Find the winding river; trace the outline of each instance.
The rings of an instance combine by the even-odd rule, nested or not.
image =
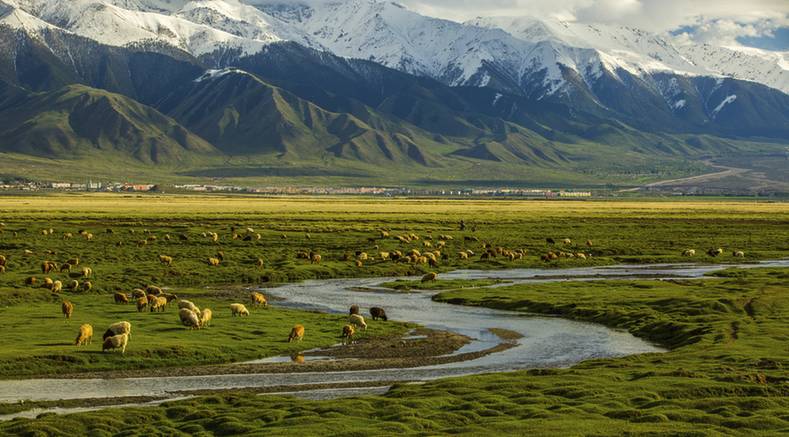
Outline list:
[[[431,293],[392,293],[375,287],[394,278],[369,278],[362,279],[313,280],[266,290],[268,294],[284,299],[276,305],[346,314],[348,306],[355,303],[361,305],[365,313],[370,306],[385,307],[390,319],[414,322],[430,328],[449,331],[465,335],[474,340],[455,353],[479,351],[496,346],[502,341],[490,332],[490,328],[505,328],[523,335],[512,348],[467,361],[413,368],[311,373],[274,373],[77,380],[57,379],[0,380],[0,402],[44,401],[141,396],[175,397],[185,391],[231,389],[237,388],[284,387],[281,391],[292,390],[294,386],[320,384],[354,384],[374,386],[376,382],[423,381],[446,377],[542,367],[567,367],[584,360],[665,351],[624,331],[610,329],[600,325],[484,308],[460,306],[434,302]],[[557,270],[539,269],[518,269],[491,271],[461,270],[442,274],[441,279],[503,279],[510,282],[494,286],[552,281],[653,278],[698,278],[731,265],[662,264],[658,265],[595,267]],[[789,259],[737,266],[745,268],[789,266]],[[275,362],[275,358],[254,362]],[[353,394],[366,393],[361,387]],[[359,293],[359,287],[370,290]]]

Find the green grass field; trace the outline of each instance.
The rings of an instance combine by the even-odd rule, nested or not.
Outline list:
[[[684,262],[726,263],[781,258],[789,256],[789,203],[718,201],[531,202],[332,198],[270,198],[219,196],[5,196],[0,207],[0,253],[9,259],[0,280],[0,377],[40,376],[52,373],[185,366],[246,360],[336,343],[342,317],[277,308],[253,309],[249,319],[231,319],[227,305],[246,298],[239,285],[275,286],[282,282],[313,278],[418,275],[462,268],[565,267],[627,263]],[[401,385],[385,396],[324,402],[310,402],[233,393],[151,407],[1,423],[0,433],[128,435],[266,432],[344,435],[373,430],[379,434],[495,433],[530,433],[558,435],[644,433],[692,434],[777,433],[789,431],[787,324],[787,269],[736,271],[702,281],[617,281],[509,286],[495,289],[461,288],[480,284],[429,284],[435,289],[448,289],[439,298],[456,304],[479,305],[556,315],[618,327],[671,348],[670,353],[585,362],[569,370],[539,370],[435,381],[421,386]],[[160,314],[138,314],[132,305],[114,305],[111,294],[153,284],[215,310],[213,326],[192,332],[179,325],[174,308]],[[27,276],[71,281],[68,273],[41,274],[42,260],[62,262],[75,256],[93,269],[93,290],[53,296],[48,290],[23,284]],[[79,323],[91,322],[99,339],[107,323],[127,319],[135,325],[126,356],[99,353],[99,341],[84,349],[72,345]],[[435,250],[440,240],[445,242],[438,266],[380,260],[379,251]],[[523,260],[479,259],[485,244],[527,251]],[[545,263],[539,257],[549,251],[583,252],[593,255],[589,259],[563,258]],[[294,322],[308,326],[304,344],[290,346],[285,340]],[[367,335],[397,336],[407,326],[373,324]],[[58,303],[65,297],[77,305],[72,321],[63,320]],[[320,265],[296,257],[300,251],[321,253]],[[232,239],[232,230],[244,237],[249,226],[262,238]],[[224,261],[214,268],[205,261],[223,251]],[[367,252],[373,259],[356,266],[356,252]],[[421,239],[403,244],[395,236],[417,234]],[[460,259],[458,252],[469,248],[477,253],[471,260]],[[172,267],[159,264],[160,253],[175,258]],[[723,247],[721,257],[707,257],[706,249]],[[549,244],[545,238],[572,239],[571,244]],[[218,243],[202,236],[204,232],[218,232]],[[682,250],[696,248],[696,257],[681,257]],[[731,256],[734,250],[746,251],[745,260]],[[81,229],[93,234],[91,241],[79,235]]]

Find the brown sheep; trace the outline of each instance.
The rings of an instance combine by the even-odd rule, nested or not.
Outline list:
[[[267,301],[265,297],[262,293],[256,292],[252,292],[250,295],[253,305],[267,307]]]
[[[91,290],[92,288],[92,283],[89,281],[84,281],[81,286],[82,286],[82,290],[86,292]]]
[[[125,304],[129,303],[129,300],[127,295],[123,293],[115,293],[114,296],[114,301],[117,305],[117,303]]]
[[[353,342],[353,338],[355,334],[355,329],[353,325],[346,325],[343,327],[342,336],[342,341],[343,345],[345,345]]]
[[[424,275],[421,280],[422,283],[433,281],[435,281],[437,278],[437,273],[433,272],[431,272]]]
[[[68,263],[65,263],[61,265],[60,270],[59,268],[60,273],[71,272],[72,265]]]
[[[66,319],[70,319],[72,315],[74,309],[74,305],[69,301],[65,300],[62,303],[61,308],[62,312]]]
[[[7,257],[4,255],[0,255],[0,265],[5,266],[7,263]]]
[[[363,267],[363,262],[359,260],[356,260],[355,263],[356,267],[360,268]]]
[[[292,342],[294,340],[302,341],[304,336],[305,331],[304,326],[300,324],[296,324],[292,329],[290,333],[288,338],[288,342]]]
[[[43,274],[47,274],[55,270],[56,270],[57,267],[55,263],[51,261],[43,261],[41,265],[41,269]]]
[[[360,310],[359,306],[354,304],[354,305],[351,306],[349,310],[349,315],[360,314]]]
[[[132,297],[136,299],[138,299],[142,297],[146,297],[146,295],[147,295],[145,291],[139,288],[135,288],[132,292]]]
[[[370,313],[374,321],[378,320],[379,318],[387,322],[388,318],[384,309],[379,307],[374,307],[370,309]]]
[[[75,345],[80,346],[89,344],[92,342],[93,330],[92,326],[89,324],[84,324],[79,327],[79,331],[75,341]]]
[[[148,305],[148,301],[147,297],[144,296],[137,299],[136,304],[137,310],[138,312],[142,312]]]
[[[322,258],[320,254],[313,254],[311,258],[311,263],[314,264],[320,264]]]
[[[162,312],[165,310],[168,303],[166,298],[150,295],[147,297],[149,304],[150,312]]]
[[[73,292],[77,291],[79,288],[79,281],[75,280],[72,280],[69,284],[69,289]]]
[[[167,303],[168,304],[174,301],[178,300],[178,296],[172,293],[165,293],[160,296],[161,297],[165,298]]]
[[[148,285],[146,288],[146,291],[148,294],[159,295],[163,293],[162,289],[160,287],[152,285]]]

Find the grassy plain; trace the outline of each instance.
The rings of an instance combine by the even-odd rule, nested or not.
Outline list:
[[[730,256],[733,250],[745,250],[747,262],[789,255],[789,204],[730,200],[637,201],[547,201],[324,198],[266,198],[243,196],[94,195],[5,196],[0,204],[0,254],[8,256],[7,271],[0,274],[0,376],[44,375],[56,371],[100,370],[115,367],[142,368],[238,361],[336,342],[340,317],[279,309],[257,310],[245,321],[231,319],[226,305],[244,298],[237,285],[273,286],[282,282],[313,278],[414,275],[463,268],[550,267],[687,261],[716,263],[744,261]],[[673,348],[669,354],[591,361],[567,370],[539,370],[438,381],[421,386],[399,385],[387,396],[314,403],[231,393],[142,409],[127,409],[0,424],[0,434],[81,433],[139,435],[206,432],[225,434],[249,432],[346,434],[372,428],[381,434],[463,432],[537,433],[561,435],[664,432],[684,434],[774,433],[789,430],[787,395],[787,270],[738,271],[700,282],[613,281],[446,291],[440,298],[450,302],[553,314],[620,327]],[[172,308],[163,314],[139,314],[130,306],[112,304],[112,293],[150,284],[159,285],[215,310],[214,327],[193,333],[179,326]],[[94,270],[92,291],[63,294],[77,305],[72,322],[60,318],[58,295],[23,284],[28,276],[44,277],[40,270],[42,260],[61,262],[75,256]],[[130,319],[135,325],[128,355],[104,354],[70,346],[80,322],[91,320],[100,338],[103,326],[117,319]],[[346,255],[425,248],[426,236],[434,245],[443,234],[451,236],[442,252],[449,255],[436,267],[374,259],[358,267]],[[523,260],[479,259],[483,243],[529,252]],[[548,249],[592,253],[591,259],[539,260]],[[303,345],[291,346],[284,341],[291,325],[303,321],[309,332]],[[401,325],[373,325],[368,335],[395,335],[406,328]],[[296,258],[297,251],[315,251],[323,256],[320,265]],[[232,240],[231,227],[243,236],[250,226],[262,239]],[[226,259],[217,267],[209,267],[205,260],[222,250]],[[422,237],[406,245],[393,237],[412,233]],[[462,261],[456,252],[473,248],[478,256]],[[705,250],[724,247],[722,257],[707,257]],[[160,253],[174,257],[173,266],[159,264]],[[548,239],[572,238],[573,244],[555,246]],[[209,230],[221,234],[216,244],[201,234]],[[697,257],[681,257],[685,248],[697,249]],[[67,272],[47,275],[68,282]],[[91,241],[79,236],[80,229],[94,234]]]
[[[421,385],[398,385],[386,395],[328,401],[308,401],[231,392],[150,407],[95,412],[30,420],[18,420],[0,424],[0,432],[23,435],[85,433],[100,435],[229,435],[233,434],[266,435],[358,435],[372,433],[379,435],[499,434],[508,435],[781,435],[789,431],[789,353],[785,347],[789,329],[789,300],[786,293],[789,268],[736,271],[700,281],[608,281],[604,282],[522,285],[493,289],[454,290],[437,297],[448,302],[541,313],[605,323],[672,346],[669,353],[587,361],[570,369],[545,369],[440,380]]]

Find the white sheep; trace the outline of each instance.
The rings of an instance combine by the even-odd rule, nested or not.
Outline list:
[[[125,353],[125,349],[127,345],[128,341],[128,335],[124,333],[106,338],[103,343],[102,351],[110,350],[114,350],[121,349],[121,354]]]
[[[179,310],[182,309],[186,309],[190,310],[196,314],[200,314],[200,310],[199,309],[195,304],[190,301],[186,300],[179,300],[178,305]]]
[[[249,312],[245,306],[245,305],[239,303],[235,303],[230,305],[232,316],[249,316]]]
[[[350,315],[348,320],[350,324],[360,327],[362,330],[366,330],[367,326],[367,325],[362,315],[357,314],[353,314],[351,315]]]
[[[191,310],[186,308],[179,309],[179,317],[182,324],[192,329],[199,329],[201,325],[200,318],[196,313]]]

